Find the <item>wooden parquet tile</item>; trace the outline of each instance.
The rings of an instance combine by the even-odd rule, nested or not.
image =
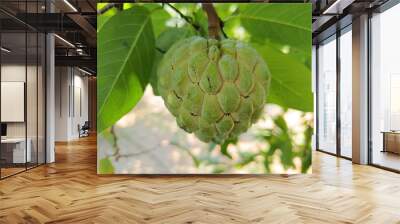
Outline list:
[[[253,176],[96,176],[96,137],[91,137],[67,144],[57,144],[56,163],[40,167],[7,179],[0,181],[0,223],[120,223],[214,223],[339,223],[369,223],[373,224],[400,223],[400,175],[368,166],[353,165],[348,161],[317,152],[313,155],[313,175],[294,175],[287,177],[276,175]]]

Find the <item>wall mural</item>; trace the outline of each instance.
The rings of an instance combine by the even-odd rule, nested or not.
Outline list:
[[[311,84],[311,4],[233,3],[125,3],[110,7],[103,3],[98,3],[98,50],[98,174],[214,174],[227,173],[231,174],[300,173],[311,173],[311,146],[313,131],[313,96]]]

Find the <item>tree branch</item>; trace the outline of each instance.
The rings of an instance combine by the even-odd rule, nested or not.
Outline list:
[[[117,135],[115,131],[115,125],[111,126],[110,133],[112,135],[113,139],[112,148],[113,146],[114,151],[112,154],[107,156],[108,158],[113,157],[117,161],[121,158],[129,158],[145,154],[149,153],[153,150],[145,150],[133,153],[126,154],[122,154],[121,151],[121,149],[118,144],[118,139]]]
[[[205,12],[207,13],[208,21],[208,28],[209,36],[216,39],[220,39],[219,36],[219,34],[221,30],[221,21],[217,14],[216,10],[215,9],[212,4],[213,3],[202,3],[202,7]]]
[[[117,136],[115,132],[115,126],[113,126],[115,125],[111,126],[110,133],[113,137],[113,144],[112,146],[114,150],[114,153],[110,156],[115,156],[118,161],[119,152],[120,154],[120,149],[118,145],[118,140]]]

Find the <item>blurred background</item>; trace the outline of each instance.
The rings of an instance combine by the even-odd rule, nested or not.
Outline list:
[[[193,134],[189,134],[177,126],[176,120],[165,107],[162,98],[154,95],[149,85],[143,97],[133,110],[117,122],[110,131],[106,131],[98,137],[99,158],[108,158],[114,168],[114,173],[123,174],[155,174],[202,173],[206,174],[213,173],[232,173],[236,174],[245,173],[311,173],[311,142],[313,114],[292,110],[286,110],[274,104],[266,104],[262,118],[245,133],[241,135],[237,142],[222,146],[211,143],[203,143]]]

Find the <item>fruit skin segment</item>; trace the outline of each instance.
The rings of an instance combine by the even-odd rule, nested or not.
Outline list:
[[[176,42],[165,54],[158,68],[157,74],[159,79],[158,88],[166,106],[172,115],[176,117],[178,126],[189,133],[194,133],[201,141],[221,143],[227,140],[235,138],[242,133],[246,132],[251,125],[257,121],[264,107],[271,77],[268,66],[255,49],[240,41],[225,39],[221,41],[195,36]]]

